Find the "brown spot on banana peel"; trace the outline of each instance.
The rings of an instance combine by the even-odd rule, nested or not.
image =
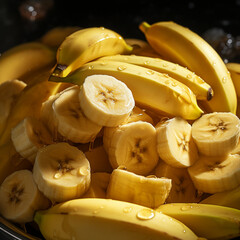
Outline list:
[[[213,95],[213,91],[211,87],[210,87],[207,92],[207,100],[210,101],[212,99]]]

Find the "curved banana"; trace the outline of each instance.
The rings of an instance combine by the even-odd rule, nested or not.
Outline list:
[[[95,74],[103,74],[112,76],[125,83],[132,92],[135,100],[140,106],[144,106],[169,115],[177,116],[181,116],[186,119],[196,119],[200,117],[203,112],[202,111],[197,104],[196,97],[190,89],[185,85],[166,75],[147,68],[131,64],[114,61],[94,61],[84,65],[72,74],[64,78],[53,76],[50,77],[50,81],[61,82],[70,82],[75,84],[82,85],[86,77]]]
[[[226,66],[228,70],[230,73],[233,83],[235,87],[236,93],[238,98],[240,98],[240,65],[239,63],[235,63],[231,62],[229,63],[227,63]]]
[[[145,22],[140,24],[140,28],[145,35],[150,45],[161,55],[165,58],[173,62],[180,64],[185,67],[187,67],[198,75],[213,88],[214,96],[211,101],[204,101],[203,104],[208,111],[229,111],[236,114],[237,102],[236,94],[231,77],[223,61],[214,49],[204,40],[198,35],[187,28],[184,27],[173,22],[158,22],[152,25]]]
[[[240,221],[240,210],[235,209],[221,206],[217,206],[205,204],[189,203],[173,203],[171,204],[165,204],[160,206],[157,211],[172,217],[180,221],[190,228],[195,233],[200,237],[208,239],[231,239],[240,236],[240,231],[239,227]]]
[[[78,199],[65,202],[57,205],[45,211],[38,211],[35,215],[34,220],[38,225],[45,239],[72,240],[70,239],[108,240],[112,239],[119,240],[123,239],[128,240],[138,239],[139,240],[149,239],[154,240],[171,240],[175,238],[181,240],[198,240],[197,236],[188,228],[180,222],[172,218],[148,208],[135,204],[115,200],[94,198],[87,198],[85,199]]]
[[[112,61],[124,62],[133,64],[144,67],[166,74],[184,84],[190,88],[196,96],[197,100],[211,100],[213,96],[213,91],[210,85],[206,83],[203,79],[188,69],[172,62],[168,61],[158,58],[147,57],[143,56],[127,55],[114,55],[100,58],[100,60],[105,61],[109,60]]]
[[[85,28],[75,32],[67,37],[65,39],[60,46],[57,51],[57,56],[56,54],[57,61],[57,65],[53,74],[53,75],[61,77],[66,77],[70,73],[74,71],[81,66],[86,63],[100,57],[108,55],[131,53],[132,47],[126,44],[125,40],[117,33],[109,29],[101,27],[93,27],[91,28]]]
[[[10,49],[2,54],[0,58],[0,69],[1,73],[0,82],[1,83],[8,80],[18,79],[28,83],[32,81],[32,77],[28,77],[34,74],[47,67],[51,67],[55,64],[56,58],[55,52],[42,43],[34,42],[30,42],[28,43],[24,43]]]

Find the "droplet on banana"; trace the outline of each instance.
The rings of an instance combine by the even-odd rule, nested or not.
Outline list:
[[[148,207],[152,208],[156,208],[165,202],[165,201],[168,196],[171,189],[172,184],[171,183],[171,179],[163,178],[159,178],[155,176],[151,175],[146,177],[132,173],[123,169],[116,169],[112,172],[107,190],[107,198],[129,202],[134,203]]]
[[[100,75],[97,74],[86,77],[79,94],[80,104],[84,114],[91,120],[97,124],[104,126],[111,127],[117,126],[126,121],[134,107],[135,103],[132,93],[126,84],[109,75]]]
[[[67,143],[62,142],[46,146],[40,149],[37,154],[33,169],[33,176],[36,183],[40,191],[46,196],[53,202],[61,202],[72,199],[81,197],[88,189],[90,185],[90,165],[87,159],[82,151],[77,148],[72,146]]]
[[[160,122],[156,125],[157,139],[157,150],[160,158],[170,165],[174,167],[180,167],[182,168],[191,166],[198,158],[198,151],[196,146],[192,137],[192,131],[191,126],[185,119],[178,117],[174,118]]]
[[[156,144],[156,129],[149,123],[141,121],[133,122],[132,123],[124,124],[114,128],[105,128],[104,131],[103,140],[104,146],[108,154],[109,160],[111,164],[114,169],[120,166],[124,166],[127,170],[133,172],[137,174],[145,175],[149,174],[152,169],[156,166],[159,158],[157,153]]]
[[[11,221],[19,223],[24,223],[33,221],[34,214],[36,210],[46,209],[50,207],[50,201],[39,191],[37,186],[33,178],[32,172],[28,170],[20,170],[13,173],[6,178],[0,187],[0,212],[3,217]]]

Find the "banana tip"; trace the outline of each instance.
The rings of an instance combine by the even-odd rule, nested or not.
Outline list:
[[[210,101],[211,100],[213,96],[213,92],[212,88],[209,88],[207,92],[207,100]]]

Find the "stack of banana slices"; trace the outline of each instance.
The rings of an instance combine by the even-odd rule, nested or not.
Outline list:
[[[237,102],[235,88],[227,68],[214,50],[202,39],[190,30],[171,22],[160,22],[150,26],[144,22],[140,26],[148,42],[132,39],[124,39],[118,34],[106,28],[66,29],[66,36],[56,29],[42,38],[43,44],[57,49],[56,56],[57,62],[47,75],[46,80],[36,80],[30,83],[22,80],[7,80],[0,84],[0,96],[5,102],[0,102],[0,132],[0,153],[7,152],[10,148],[19,161],[26,160],[31,167],[11,170],[0,186],[0,214],[5,218],[16,223],[36,222],[45,239],[113,239],[136,239],[197,239],[201,238],[222,239],[239,236],[240,212],[240,205],[233,201],[227,200],[223,207],[211,205],[215,195],[227,193],[228,198],[240,185],[240,119],[236,116]],[[38,102],[40,108],[33,114],[29,114],[30,109],[22,112],[14,110],[14,104],[26,110],[26,96],[36,96],[39,82],[51,85]],[[61,36],[56,43],[54,39],[55,34]],[[240,191],[233,196],[240,200]]]

